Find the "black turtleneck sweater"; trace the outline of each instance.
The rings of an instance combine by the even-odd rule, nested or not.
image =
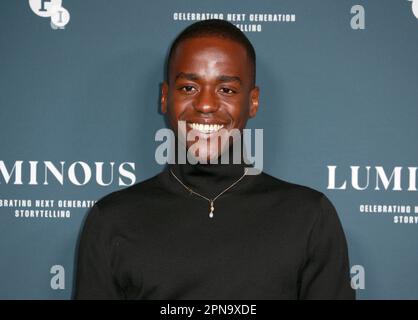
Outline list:
[[[163,172],[147,180],[104,197],[92,209],[88,215],[80,239],[76,276],[75,299],[352,299],[356,296],[350,286],[348,257],[345,237],[335,209],[323,194],[310,188],[286,182],[263,173],[253,176],[247,176],[215,201],[214,218],[209,218],[210,206],[208,201],[187,191],[170,172],[170,168],[185,185],[209,198],[214,197],[242,176],[244,165],[192,165],[168,165]]]

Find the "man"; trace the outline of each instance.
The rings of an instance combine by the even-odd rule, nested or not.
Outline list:
[[[230,143],[209,143],[218,132],[242,131],[248,119],[255,116],[259,105],[259,89],[255,84],[255,55],[253,47],[244,34],[230,23],[220,20],[207,20],[190,25],[177,37],[171,48],[167,65],[167,78],[162,87],[161,107],[174,131],[178,131],[177,144],[183,141],[190,151],[195,140],[189,141],[184,137],[193,132],[200,150],[193,155],[197,163],[171,164],[159,175],[130,187],[106,196],[97,203],[87,217],[80,241],[75,295],[76,299],[353,299],[355,295],[350,286],[346,240],[335,209],[322,193],[306,187],[289,183],[265,174],[247,175],[245,163],[214,164],[209,162],[226,153],[232,155]],[[179,130],[179,121],[187,124]]]

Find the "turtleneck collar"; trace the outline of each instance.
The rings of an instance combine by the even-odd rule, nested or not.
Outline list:
[[[171,184],[174,184],[174,187],[186,193],[188,192],[172,175],[171,170],[181,182],[194,191],[200,193],[206,197],[213,198],[243,176],[246,167],[250,167],[244,161],[242,155],[239,163],[237,164],[233,163],[233,149],[231,146],[227,151],[229,154],[229,160],[227,164],[222,164],[219,157],[218,163],[214,164],[210,163],[206,164],[196,163],[198,164],[191,164],[188,162],[185,164],[169,164],[166,169],[171,177],[169,178]],[[231,190],[246,184],[251,176],[246,175],[237,185],[235,185]]]

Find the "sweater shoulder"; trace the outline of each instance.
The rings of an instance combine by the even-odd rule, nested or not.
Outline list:
[[[311,187],[291,182],[277,178],[263,172],[258,179],[258,185],[256,186],[260,193],[265,195],[269,193],[280,208],[285,208],[289,215],[296,219],[311,229],[317,220],[322,220],[331,221],[335,225],[339,225],[339,218],[335,207],[328,197],[322,192]]]
[[[155,196],[154,197],[160,193],[163,194],[158,178],[160,174],[157,174],[145,180],[138,182],[131,186],[118,190],[112,192],[106,195],[96,202],[96,206],[100,209],[101,212],[126,212],[130,209],[138,206],[151,198],[151,196]]]
[[[317,203],[326,196],[320,191],[308,186],[292,182],[278,178],[264,172],[263,171],[258,179],[257,187],[264,192],[276,192],[286,198],[290,200],[301,201],[312,203]]]

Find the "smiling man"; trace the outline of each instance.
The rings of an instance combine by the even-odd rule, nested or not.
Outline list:
[[[194,155],[202,164],[215,160],[229,148],[232,139],[228,139],[233,129],[242,132],[246,125],[248,118],[255,116],[258,109],[259,89],[255,84],[255,52],[245,35],[238,32],[234,36],[226,34],[222,36],[217,35],[211,36],[211,24],[206,22],[205,36],[202,35],[204,24],[197,24],[187,30],[175,40],[171,48],[168,59],[167,81],[163,83],[161,104],[163,113],[167,113],[170,124],[173,129],[180,132],[180,141],[186,141],[188,151],[195,142],[195,139],[187,139],[187,136],[195,137],[197,141],[195,148],[198,152]],[[184,121],[186,125],[186,132],[178,128],[179,121]]]
[[[157,176],[120,191],[115,192],[98,201],[87,217],[80,240],[77,267],[75,298],[80,299],[352,299],[356,296],[350,286],[348,256],[345,236],[335,209],[325,195],[310,188],[283,181],[266,174],[250,175],[244,162],[235,163],[230,160],[227,164],[213,162],[226,154],[232,157],[236,140],[227,138],[233,130],[240,132],[245,128],[248,119],[256,115],[259,105],[259,88],[255,85],[256,73],[256,61],[253,47],[244,34],[232,24],[221,20],[208,20],[193,24],[184,30],[173,43],[168,57],[166,81],[162,85],[161,106],[171,127],[177,134],[176,144],[183,143],[189,152],[197,142],[198,148],[191,151],[193,162],[170,164]]]

